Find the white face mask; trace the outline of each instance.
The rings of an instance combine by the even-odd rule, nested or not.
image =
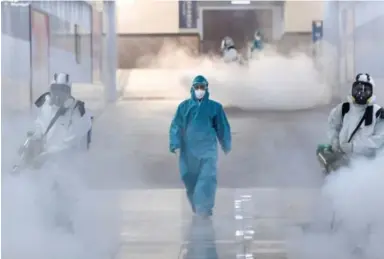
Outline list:
[[[205,94],[205,90],[197,89],[196,91],[195,89],[195,94],[196,98],[200,100],[201,99],[203,98]]]

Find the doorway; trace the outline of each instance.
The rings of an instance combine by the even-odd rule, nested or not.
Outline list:
[[[262,32],[265,39],[269,39],[272,35],[273,21],[272,9],[211,9],[207,10],[203,10],[203,31],[202,52],[207,53],[220,54],[220,47],[221,41],[226,35],[233,39],[238,50],[245,50],[248,43],[253,39],[254,31],[259,30]]]

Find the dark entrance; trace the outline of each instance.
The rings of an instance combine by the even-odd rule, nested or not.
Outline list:
[[[243,9],[239,10],[203,10],[203,32],[202,53],[211,53],[220,54],[220,44],[222,39],[226,36],[230,36],[234,41],[237,49],[241,50],[245,48],[247,44],[253,37],[255,31],[260,30],[262,31],[266,39],[271,38],[272,26],[272,10],[260,10],[250,9],[250,10]]]

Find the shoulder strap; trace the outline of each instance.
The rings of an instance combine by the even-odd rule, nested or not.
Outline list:
[[[342,104],[342,119],[344,118],[345,114],[349,112],[350,106],[349,102],[346,102]]]
[[[36,99],[35,103],[34,103],[36,107],[40,108],[45,102],[45,100],[46,96],[50,95],[50,92],[46,92]]]
[[[373,110],[373,106],[368,106],[363,116],[354,130],[348,140],[348,144],[352,139],[353,137],[356,133],[364,121],[366,122],[365,125],[368,126],[372,123]],[[375,114],[376,119],[384,119],[384,110],[383,108],[379,108]],[[345,114],[344,112],[343,114],[344,108],[345,110],[344,105],[347,103],[343,103],[343,107],[342,116],[346,115]],[[348,111],[349,109],[349,102],[348,104]]]
[[[381,108],[377,110],[376,114],[375,114],[377,119],[384,119],[384,109],[382,108]]]
[[[365,126],[368,126],[372,124],[373,122],[373,117],[374,107],[371,105],[367,107],[365,113]]]
[[[348,143],[350,143],[350,142],[360,127],[364,121],[367,115],[367,109],[364,114],[356,127],[350,136],[348,140]]]
[[[77,100],[75,105],[74,109],[78,108],[80,113],[81,117],[85,114],[85,103],[83,101]]]
[[[61,107],[60,107],[53,118],[52,119],[49,124],[43,136],[45,137],[48,133],[54,124],[60,116],[66,112],[67,108]]]

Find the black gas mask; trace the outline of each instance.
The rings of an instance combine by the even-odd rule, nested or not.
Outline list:
[[[70,98],[71,94],[71,88],[69,85],[65,84],[53,83],[50,87],[50,103],[51,105],[55,105],[59,107],[62,107],[66,101]]]
[[[352,96],[354,100],[355,103],[360,105],[364,105],[368,103],[373,94],[373,87],[371,83],[366,82],[362,82],[356,81],[352,86]]]
[[[71,85],[69,81],[69,75],[65,73],[55,73],[54,75],[54,79],[50,87],[50,103],[51,105],[55,105],[59,107],[62,107],[67,100],[71,97]]]

